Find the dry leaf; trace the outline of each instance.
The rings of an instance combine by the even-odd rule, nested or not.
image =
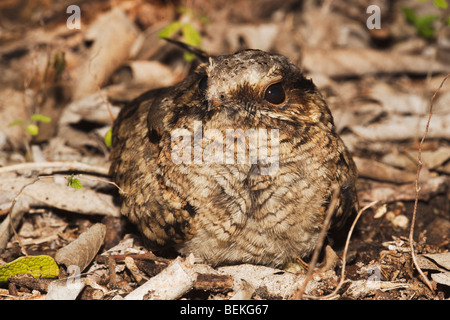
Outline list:
[[[87,33],[86,38],[94,42],[88,56],[84,61],[77,86],[74,90],[74,96],[75,100],[79,99],[96,91],[109,77],[114,71],[118,67],[130,56],[130,49],[137,37],[138,32],[137,28],[129,18],[124,11],[117,7],[112,10],[99,16],[92,26],[91,25]]]
[[[88,266],[95,256],[103,243],[106,231],[106,226],[98,222],[83,233],[75,240],[65,247],[58,250],[55,255],[55,259],[59,264],[63,264],[67,267],[72,266],[77,266],[80,268],[80,272],[84,270]]]
[[[94,214],[120,216],[120,210],[113,204],[113,196],[99,193],[86,188],[78,190],[53,182],[49,179],[34,182],[23,190],[20,197],[26,198],[31,207],[42,206],[47,206],[83,214]],[[33,181],[33,179],[25,178],[12,178],[8,179],[0,179],[0,192],[10,201],[16,197],[18,192],[22,186]]]
[[[418,261],[420,267],[426,269],[433,270],[437,270],[446,272],[450,271],[450,252],[445,252],[447,253],[428,254],[424,254],[418,255],[419,260]]]
[[[311,72],[323,73],[332,77],[340,77],[361,76],[371,74],[396,73],[410,73],[427,74],[427,72],[446,72],[450,71],[450,66],[435,62],[431,64],[429,59],[425,57],[417,55],[407,55],[407,54],[363,48],[351,48],[327,49],[305,48],[303,62],[303,67],[307,70]]]
[[[368,190],[360,191],[358,193],[358,197],[362,205],[374,201],[386,202],[405,201],[414,201],[416,196],[415,187],[414,183],[400,185],[396,185],[387,183],[373,183]],[[434,195],[447,191],[448,185],[448,178],[444,176],[425,179],[420,185],[419,201],[427,201]]]
[[[178,257],[165,269],[142,285],[130,293],[125,298],[125,300],[141,300],[145,299],[152,300],[173,300],[179,298],[185,293],[192,289],[197,277],[197,273],[193,268],[193,263],[191,257],[184,259]]]
[[[416,177],[415,173],[397,169],[383,163],[376,161],[357,157],[353,157],[357,167],[359,176],[362,177],[373,179],[380,181],[392,182],[394,183],[401,184],[415,181]]]
[[[395,141],[416,139],[422,136],[426,126],[427,121],[427,117],[392,115],[384,121],[363,126],[357,125],[351,127],[351,130],[361,138],[371,141]],[[444,115],[439,117],[433,117],[431,120],[427,138],[445,139],[450,140],[450,115]]]
[[[444,272],[446,273],[442,273],[432,274],[431,276],[434,281],[440,284],[447,285],[445,286],[450,286],[450,272]]]
[[[74,279],[69,278],[67,279],[62,279],[51,282],[48,288],[48,292],[46,296],[45,300],[74,300],[77,298],[81,291],[85,286],[86,280],[78,278]]]

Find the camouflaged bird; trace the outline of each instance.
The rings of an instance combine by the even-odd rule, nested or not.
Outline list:
[[[200,65],[193,74],[174,86],[150,91],[142,95],[121,111],[113,126],[110,174],[115,182],[124,190],[122,213],[136,224],[155,249],[173,247],[182,255],[191,254],[212,265],[248,263],[279,267],[299,257],[308,256],[314,249],[336,184],[339,191],[331,227],[340,227],[357,208],[355,165],[343,142],[336,132],[331,113],[326,103],[311,80],[305,78],[300,70],[284,56],[257,50],[244,50],[234,54],[215,57]]]

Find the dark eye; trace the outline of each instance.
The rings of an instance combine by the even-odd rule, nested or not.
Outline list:
[[[273,104],[277,105],[283,103],[285,100],[285,92],[283,88],[281,83],[276,83],[271,85],[266,89],[266,90],[264,94],[264,99],[270,103]]]
[[[202,91],[206,90],[207,88],[207,78],[205,75],[200,81],[198,85],[199,89]]]

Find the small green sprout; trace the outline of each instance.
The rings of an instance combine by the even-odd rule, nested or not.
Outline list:
[[[51,122],[51,118],[48,117],[40,114],[33,114],[29,119],[25,120],[17,120],[10,123],[9,122],[9,127],[19,125],[25,125],[25,131],[34,136],[38,135],[39,131],[39,129],[36,123],[41,122],[47,123]]]
[[[112,129],[109,129],[105,135],[104,139],[105,143],[105,144],[107,147],[111,147],[112,143]]]
[[[433,39],[436,34],[434,23],[440,19],[437,15],[430,15],[418,16],[412,8],[406,7],[401,8],[405,17],[408,22],[414,25],[419,35],[427,39]],[[444,10],[448,8],[448,4],[447,0],[433,0],[433,5],[440,10]],[[450,16],[442,19],[443,23],[450,26]],[[418,0],[424,2],[428,2],[428,0]]]
[[[77,178],[76,178],[74,174],[70,175],[71,176],[66,177],[67,182],[67,186],[69,186],[75,189],[83,189],[83,187],[80,180]]]
[[[181,32],[182,37],[184,43],[193,47],[200,48],[201,46],[202,38],[201,34],[197,31],[192,23],[188,22],[184,22],[184,18],[173,22],[159,32],[159,38],[172,38],[176,33]],[[184,7],[179,7],[178,12],[188,17],[187,21],[192,21],[192,19],[197,19],[203,24],[207,23],[206,17],[202,15],[198,16],[193,11],[188,9]],[[195,55],[190,52],[185,52],[184,57],[185,61],[189,62],[195,60]]]

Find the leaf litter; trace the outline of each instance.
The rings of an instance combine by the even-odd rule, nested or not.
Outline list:
[[[309,0],[300,5],[295,1],[274,2],[268,0],[262,5],[253,0],[219,2],[198,0],[189,4],[188,10],[180,10],[171,5],[153,1],[105,3],[97,0],[84,4],[81,30],[69,30],[65,23],[67,18],[57,1],[47,1],[39,11],[20,8],[19,1],[10,1],[3,9],[22,13],[6,17],[10,26],[0,36],[0,66],[3,76],[0,82],[0,198],[0,261],[7,263],[25,255],[59,257],[102,223],[105,234],[95,232],[87,250],[74,249],[58,262],[64,270],[51,286],[34,284],[34,291],[26,291],[20,284],[29,280],[16,280],[18,292],[6,286],[0,288],[0,299],[157,299],[293,299],[305,280],[307,265],[296,269],[281,270],[261,266],[243,265],[212,268],[197,262],[194,257],[158,256],[147,250],[135,229],[119,217],[118,188],[106,181],[109,149],[103,141],[121,107],[146,90],[173,84],[185,77],[195,66],[196,61],[187,62],[182,50],[158,38],[158,33],[172,23],[182,21],[199,32],[202,48],[211,54],[223,54],[250,47],[282,53],[300,66],[316,83],[330,105],[340,134],[354,155],[360,174],[358,185],[361,206],[378,201],[361,215],[348,246],[343,284],[339,288],[344,246],[335,246],[338,261],[322,270],[318,264],[304,292],[305,299],[419,299],[448,299],[450,295],[448,256],[450,245],[450,200],[449,193],[450,155],[450,83],[445,83],[437,93],[427,138],[421,148],[422,166],[414,240],[418,264],[432,284],[434,292],[422,281],[412,261],[408,236],[416,193],[415,189],[419,142],[426,125],[431,97],[450,69],[441,40],[423,40],[415,25],[408,23],[400,8],[408,5],[420,15],[437,13],[432,3],[400,1],[388,10],[380,3],[382,29],[377,32],[366,27],[368,1],[361,0],[324,2],[321,6]],[[20,125],[9,127],[8,123],[30,119],[35,113],[47,121],[36,121],[38,135],[29,135]],[[80,182],[78,191],[67,185],[67,178],[72,176]],[[80,271],[71,276],[67,265],[78,265]],[[167,282],[174,289],[167,293]]]

